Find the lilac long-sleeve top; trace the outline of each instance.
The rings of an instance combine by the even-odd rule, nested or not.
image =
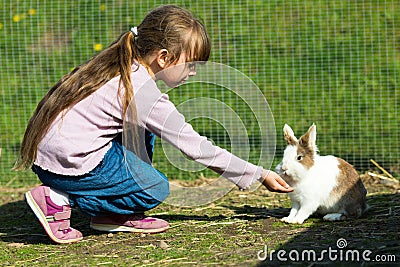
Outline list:
[[[118,94],[120,77],[116,76],[92,94],[78,103],[59,114],[40,143],[38,149],[35,164],[46,170],[59,174],[76,176],[86,174],[97,166],[111,146],[111,141],[117,134],[122,132],[124,120],[122,100],[123,90]],[[195,161],[215,171],[230,180],[240,188],[248,188],[255,180],[260,179],[263,168],[250,163],[239,158],[228,151],[212,144],[207,138],[199,135],[185,119],[170,100],[167,94],[161,93],[155,82],[143,66],[134,64],[132,68],[131,78],[134,90],[137,113],[137,122],[139,126],[155,134],[171,144]]]

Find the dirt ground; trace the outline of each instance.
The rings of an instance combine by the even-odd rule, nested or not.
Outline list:
[[[164,233],[155,235],[134,235],[126,233],[110,234],[95,231],[89,228],[89,218],[76,209],[73,214],[71,224],[86,236],[82,242],[65,246],[52,244],[42,230],[23,199],[23,193],[28,189],[0,188],[0,214],[2,218],[0,225],[0,249],[4,252],[0,256],[0,265],[5,266],[177,266],[317,266],[353,266],[400,265],[400,186],[398,181],[379,176],[372,176],[367,173],[361,176],[368,191],[367,201],[370,206],[368,213],[360,219],[340,222],[325,222],[315,216],[302,225],[289,225],[281,222],[280,218],[287,216],[291,204],[287,195],[273,193],[261,188],[252,193],[234,190],[222,198],[208,205],[195,208],[175,207],[164,203],[148,214],[170,221],[171,228]]]

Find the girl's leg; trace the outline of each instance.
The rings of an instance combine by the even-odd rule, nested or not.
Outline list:
[[[94,223],[98,225],[102,222],[109,222],[105,219],[109,214],[116,220],[116,224],[120,225],[122,221],[131,221],[127,224],[132,225],[132,220],[127,215],[135,215],[133,224],[137,225],[138,216],[143,216],[144,211],[151,209],[160,204],[169,195],[169,183],[165,176],[150,165],[139,159],[131,152],[126,150],[119,141],[115,140],[112,144],[112,148],[107,152],[102,162],[93,170],[86,175],[77,177],[57,175],[46,171],[36,166],[33,168],[43,183],[68,194],[70,199],[71,205],[78,205],[82,211],[96,218]],[[147,220],[138,222],[143,228],[145,224],[158,228],[166,228],[169,224],[164,221],[151,218],[145,218]],[[149,146],[147,151],[152,152],[152,145],[151,141],[155,138],[147,138]],[[152,231],[158,232],[160,229],[142,229],[141,232]],[[136,232],[137,228],[132,230]],[[98,218],[102,218],[101,222]]]
[[[61,206],[66,205],[70,205],[69,198],[68,194],[65,193],[55,189],[50,188],[50,199],[57,205]]]

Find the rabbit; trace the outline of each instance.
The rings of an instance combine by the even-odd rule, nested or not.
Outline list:
[[[284,129],[284,135],[287,145],[284,151],[283,160],[275,169],[289,185],[293,187],[294,191],[288,194],[292,202],[292,207],[288,216],[281,219],[284,222],[301,224],[311,215],[315,213],[322,215],[324,220],[331,221],[339,221],[348,218],[358,218],[369,208],[366,204],[366,196],[367,192],[357,172],[353,166],[344,160],[331,155],[325,156],[320,156],[316,144],[316,126],[314,123],[304,135],[297,139],[291,127],[285,124]]]

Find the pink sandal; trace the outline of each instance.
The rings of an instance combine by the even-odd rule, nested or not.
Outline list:
[[[83,239],[82,233],[77,230],[70,227],[71,208],[69,205],[59,206],[53,203],[53,202],[50,198],[50,188],[46,186],[39,186],[25,193],[26,201],[40,222],[50,239],[57,243],[63,244],[77,242]]]
[[[164,220],[151,217],[147,217],[142,213],[137,214],[129,215],[112,214],[114,215],[92,217],[90,227],[96,230],[102,231],[113,232],[123,232],[146,233],[150,234],[157,233],[166,231],[169,227],[169,223]]]

